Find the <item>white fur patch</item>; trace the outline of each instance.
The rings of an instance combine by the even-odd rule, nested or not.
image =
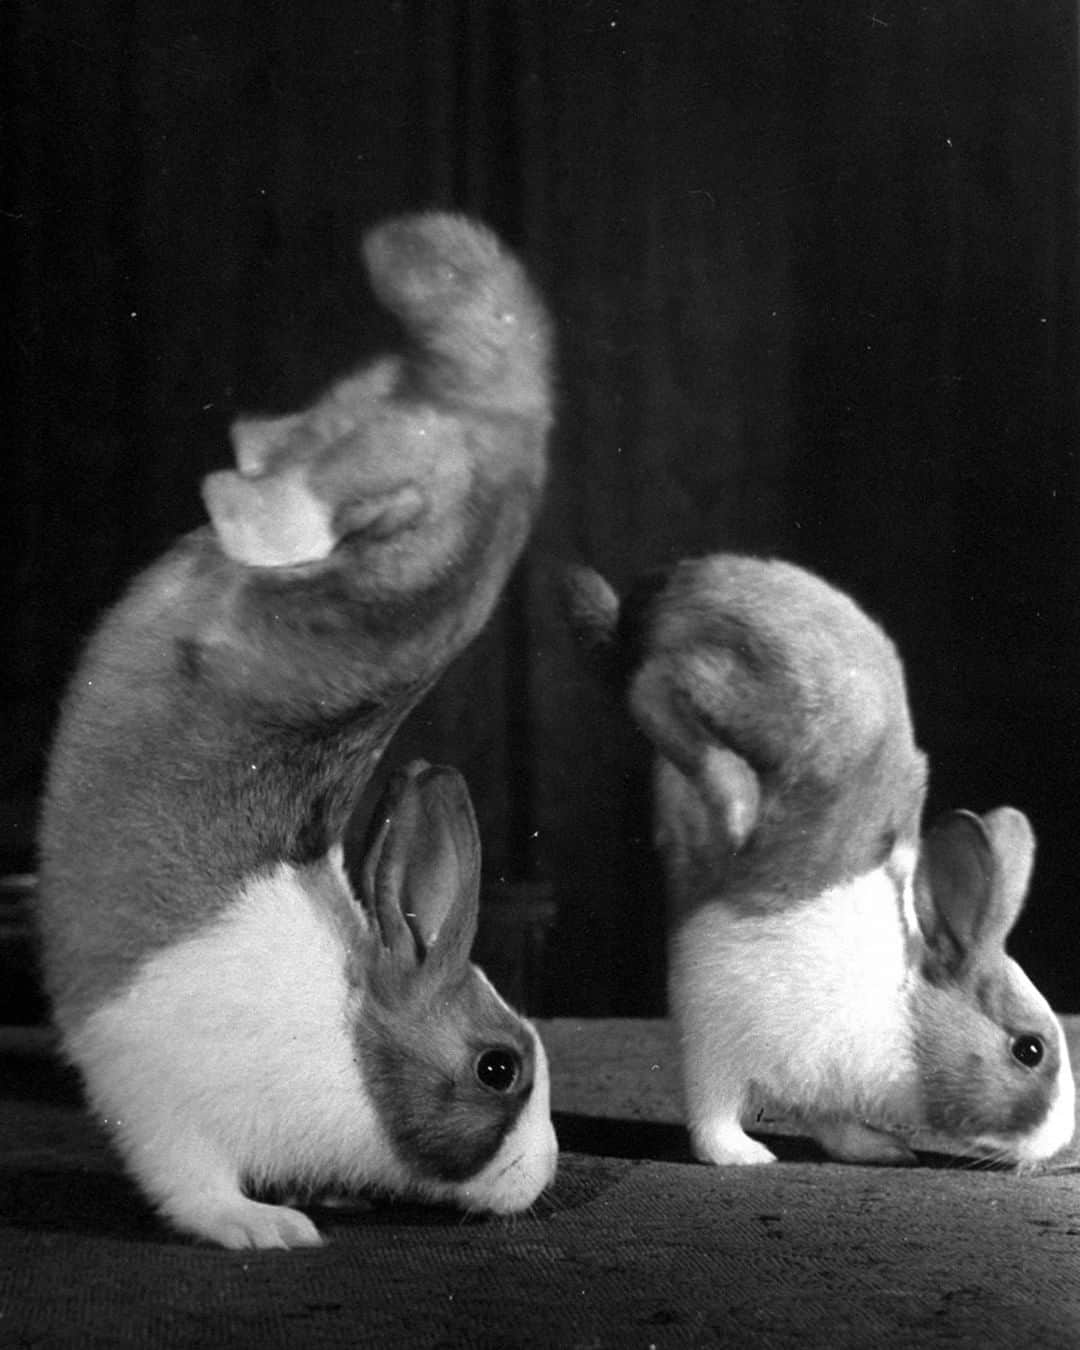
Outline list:
[[[331,527],[331,508],[313,494],[307,483],[303,464],[280,474],[264,478],[247,478],[228,470],[208,475],[203,484],[204,499],[223,551],[230,557],[251,566],[273,567],[295,565],[327,557],[338,541]]]
[[[1063,1149],[1072,1139],[1075,1132],[1075,1085],[1065,1036],[1059,1023],[1057,1027],[1060,1058],[1060,1067],[1049,1112],[1043,1124],[1017,1149],[1018,1163],[1025,1164],[1040,1162],[1051,1158]]]
[[[181,1226],[200,1232],[200,1216],[236,1196],[243,1177],[357,1186],[369,1182],[397,1189],[407,1181],[365,1092],[347,1024],[356,1012],[344,976],[345,948],[328,903],[312,891],[334,885],[333,868],[299,869],[283,864],[270,876],[252,879],[220,921],[186,942],[158,953],[143,967],[130,990],[93,1013],[68,1045],[84,1073],[91,1101],[112,1130],[133,1171],[152,1198]]]
[[[909,1114],[916,1083],[915,1061],[905,1016],[906,934],[894,883],[883,867],[784,912],[750,916],[718,903],[689,914],[674,936],[672,951],[672,1002],[683,1036],[687,1094],[692,1129],[709,1130],[721,1119],[740,1116],[753,1096],[808,1115],[833,1113],[875,1120]]]

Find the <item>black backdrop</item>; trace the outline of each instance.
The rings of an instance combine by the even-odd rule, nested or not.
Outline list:
[[[6,411],[2,700],[3,865],[32,866],[32,810],[57,699],[83,634],[133,570],[200,517],[199,477],[228,459],[224,428],[236,410],[292,408],[384,338],[354,267],[358,230],[389,211],[447,204],[482,215],[525,254],[558,316],[561,352],[561,414],[547,515],[494,624],[407,727],[398,750],[456,762],[476,796],[492,876],[553,882],[558,912],[538,1011],[654,1012],[662,998],[660,903],[647,843],[644,748],[578,664],[552,598],[553,558],[576,551],[618,579],[677,556],[723,547],[787,553],[852,591],[895,634],[906,656],[917,725],[933,764],[932,806],[1018,804],[1033,817],[1041,842],[1036,888],[1012,947],[1060,1008],[1080,1009],[1076,812],[1080,795],[1078,351],[1077,14],[1070,0],[833,5],[823,0],[553,0],[276,4],[271,0],[14,0],[3,7],[6,130],[3,221],[15,265],[6,316],[15,394]]]

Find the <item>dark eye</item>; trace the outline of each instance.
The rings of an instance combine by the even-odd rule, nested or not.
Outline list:
[[[493,1092],[504,1093],[512,1089],[517,1081],[520,1071],[520,1059],[514,1050],[503,1047],[497,1047],[482,1052],[478,1057],[475,1064],[475,1076],[480,1084]]]
[[[1044,1045],[1041,1038],[1032,1034],[1026,1034],[1017,1037],[1013,1040],[1010,1048],[1013,1056],[1019,1063],[1028,1068],[1036,1068],[1044,1057]]]

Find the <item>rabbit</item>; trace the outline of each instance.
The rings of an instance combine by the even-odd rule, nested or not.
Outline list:
[[[368,234],[363,248],[377,295],[404,320],[408,348],[346,378],[299,415],[248,421],[235,430],[238,464],[203,483],[210,522],[187,535],[137,579],[93,634],[65,696],[52,745],[39,821],[39,927],[43,972],[61,1045],[145,1194],[179,1230],[229,1247],[312,1246],[320,1234],[301,1212],[248,1197],[245,1185],[366,1186],[503,1213],[528,1206],[551,1178],[555,1155],[543,1047],[466,962],[475,913],[476,841],[464,788],[436,771],[413,771],[372,854],[364,899],[355,901],[343,861],[344,828],[397,726],[484,625],[528,536],[543,488],[551,413],[551,323],[520,266],[480,224],[431,212],[389,220]]]
[[[910,1164],[917,1145],[1026,1167],[1051,1157],[1068,1143],[1074,1129],[1074,1087],[1065,1037],[1049,1006],[1004,948],[1026,896],[1036,848],[1030,823],[1019,810],[950,811],[921,836],[928,766],[914,739],[901,661],[886,633],[845,595],[811,573],[783,561],[721,554],[680,562],[667,572],[642,578],[623,603],[597,573],[577,568],[570,581],[571,618],[582,642],[625,688],[632,717],[654,746],[655,839],[664,869],[669,911],[669,1006],[678,1031],[690,1141],[697,1158],[717,1165],[771,1163],[775,1153],[744,1130],[767,1107],[783,1113],[837,1161]]]

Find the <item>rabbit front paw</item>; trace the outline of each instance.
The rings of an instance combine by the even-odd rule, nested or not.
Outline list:
[[[691,1131],[692,1150],[699,1161],[714,1165],[758,1165],[776,1162],[776,1155],[763,1144],[750,1138],[734,1121],[725,1119],[695,1126]]]
[[[324,1241],[309,1217],[299,1211],[285,1206],[262,1203],[238,1196],[234,1202],[203,1212],[194,1211],[177,1219],[180,1225],[198,1237],[230,1249],[285,1249],[320,1246]]]

